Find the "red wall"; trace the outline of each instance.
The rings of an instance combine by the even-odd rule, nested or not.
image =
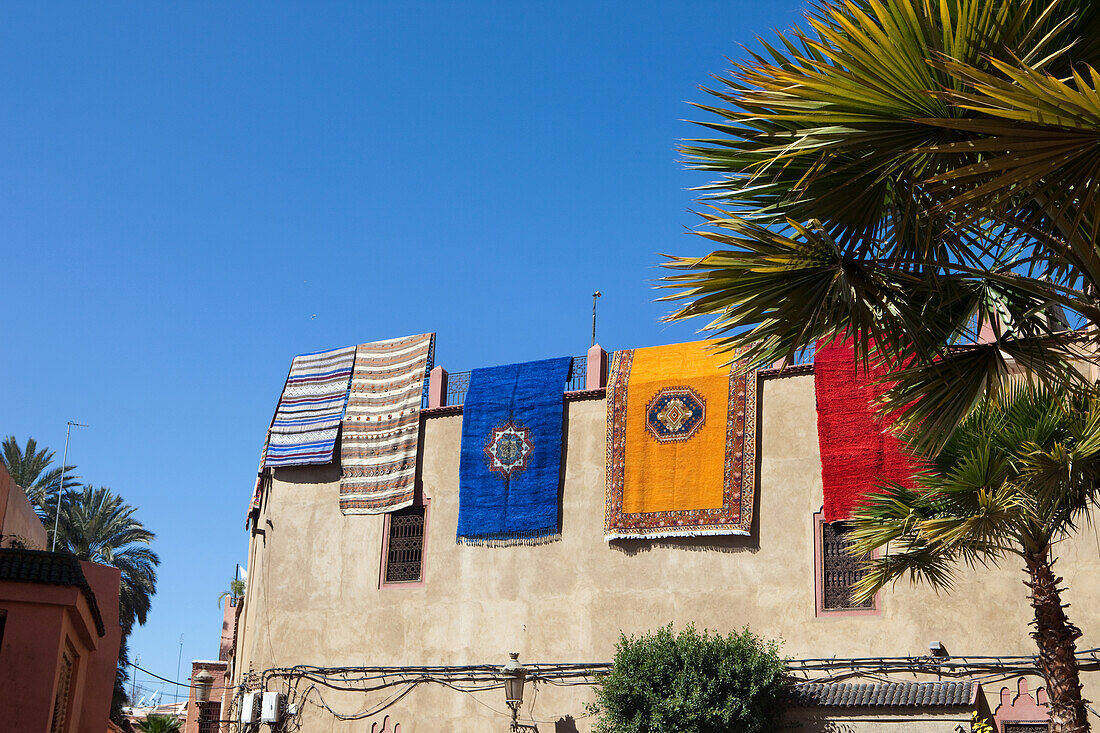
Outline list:
[[[224,661],[210,661],[194,660],[192,664],[192,670],[191,681],[202,670],[206,670],[213,676],[213,682],[208,704],[222,704],[218,711],[218,719],[226,719],[228,712],[228,701],[232,699],[232,694],[227,695],[226,676],[228,663]],[[188,702],[186,719],[183,729],[183,733],[199,733],[199,710],[196,700],[196,689],[192,681]],[[228,726],[218,725],[219,730],[226,730]]]
[[[11,546],[13,538],[18,540],[29,549],[47,549],[47,531],[38,518],[33,506],[22,489],[12,480],[5,467],[0,462],[0,536],[0,547]]]
[[[117,664],[122,632],[119,620],[119,605],[120,571],[116,568],[83,561],[81,565],[86,578],[95,595],[106,631],[87,663],[88,675],[84,690],[84,704],[79,728],[75,729],[76,733],[104,733],[108,719],[117,669]]]
[[[49,731],[63,649],[70,644],[77,658],[72,677],[67,730],[76,733],[103,733],[106,729],[121,633],[118,621],[119,570],[84,562],[82,568],[95,595],[107,632],[100,638],[89,603],[78,587],[39,583],[0,581],[0,609],[6,612],[3,640],[0,644],[0,710],[3,716],[1,729],[26,733],[45,733]]]

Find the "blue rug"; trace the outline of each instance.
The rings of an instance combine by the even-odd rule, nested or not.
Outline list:
[[[463,410],[460,474],[460,506],[457,536],[458,543],[492,545],[537,544],[559,538],[558,503],[563,422],[563,395],[571,361],[569,357],[472,370]]]

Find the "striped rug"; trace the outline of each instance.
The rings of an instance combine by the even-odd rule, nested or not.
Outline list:
[[[344,411],[355,352],[354,346],[339,349],[295,356],[271,426],[265,460],[266,466],[285,466],[332,463],[337,434]]]
[[[391,512],[411,505],[414,499],[416,462],[419,431],[419,417],[424,381],[433,364],[434,333],[360,344],[356,349],[354,369],[341,439],[341,464],[340,509],[345,514],[373,514]]]

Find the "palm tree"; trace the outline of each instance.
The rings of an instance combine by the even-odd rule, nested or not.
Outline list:
[[[156,588],[158,556],[148,547],[156,536],[134,517],[136,510],[106,488],[87,485],[80,492],[68,491],[63,495],[58,523],[58,543],[81,559],[117,567],[120,571],[120,621],[123,631],[110,718],[121,725],[122,717],[121,709],[126,696],[125,683],[128,677],[128,638],[134,627],[145,623]],[[47,507],[47,520],[52,523],[55,512],[53,507]]]
[[[137,510],[105,487],[95,488],[87,484],[80,492],[69,491],[63,496],[58,524],[58,543],[81,559],[117,567],[121,571],[120,616],[124,631],[127,636],[135,624],[144,625],[156,587],[156,568],[160,558],[148,547],[156,536],[134,517]]]
[[[858,359],[885,361],[896,381],[884,398],[903,427],[923,426],[919,441],[936,446],[983,396],[1007,386],[1010,358],[1051,385],[1076,379],[1069,363],[1084,344],[1079,326],[1100,326],[1100,197],[1094,184],[1100,172],[1100,97],[1095,92],[1100,76],[1085,66],[1100,64],[1100,4],[1083,0],[854,0],[818,3],[807,17],[810,30],[796,29],[751,55],[707,90],[717,102],[699,107],[718,118],[701,124],[714,134],[683,147],[691,166],[721,176],[700,191],[711,205],[698,232],[721,248],[706,257],[671,257],[667,299],[687,301],[672,319],[706,315],[716,336],[726,347],[745,346],[757,362],[773,362],[844,331],[854,338]],[[977,332],[991,324],[995,342],[975,345]]]
[[[951,588],[958,566],[989,566],[1018,556],[1025,564],[1034,614],[1033,633],[1050,701],[1051,732],[1065,733],[1089,730],[1075,653],[1080,630],[1067,619],[1054,570],[1054,544],[1072,534],[1100,498],[1100,395],[1088,397],[1015,385],[1000,398],[983,400],[952,434],[943,448],[916,477],[916,489],[893,485],[865,498],[849,524],[855,541],[853,552],[864,556],[885,547],[885,555],[864,561],[868,573],[856,584],[856,600],[866,599],[888,584],[906,576],[939,588]]]
[[[229,600],[231,605],[236,605],[237,599],[243,597],[245,590],[245,581],[237,578],[230,580],[228,590],[222,592],[218,597],[219,608],[223,600]]]
[[[1086,0],[822,0],[807,15],[808,28],[780,35],[707,89],[716,101],[699,107],[713,116],[707,138],[690,141],[683,149],[691,166],[718,176],[700,191],[709,208],[697,233],[719,247],[704,257],[670,257],[666,299],[684,301],[672,320],[706,315],[717,340],[726,348],[745,347],[749,363],[771,363],[843,333],[854,340],[857,361],[884,365],[892,382],[881,403],[918,449],[935,456],[970,412],[1012,402],[1013,364],[1060,396],[1087,387],[1071,363],[1095,353],[1100,332],[1100,136],[1100,4]],[[1053,732],[1088,730],[1073,699],[1072,628],[1060,626],[1047,538],[1073,531],[1075,510],[1028,525],[1022,517],[1032,500],[1019,499],[1016,520],[970,522],[989,529],[970,555],[960,545],[941,555],[918,543],[912,561],[927,560],[930,581],[951,561],[999,557],[1018,539],[1029,564],[1036,615],[1046,631],[1036,630],[1052,699],[1058,696]],[[1083,473],[1075,490],[1092,500],[1095,477]],[[927,508],[928,533],[937,528],[939,506]]]
[[[6,437],[0,445],[0,459],[15,482],[26,490],[28,497],[35,506],[41,509],[56,502],[56,494],[62,473],[61,467],[51,467],[55,453],[45,448],[39,449],[34,438],[28,438],[25,446],[21,449],[14,435]],[[65,481],[64,488],[68,489],[79,485],[79,477],[75,473],[76,465],[64,466]]]
[[[173,716],[153,715],[149,715],[146,719],[138,724],[138,729],[143,733],[169,733],[180,730],[181,727],[179,719]]]

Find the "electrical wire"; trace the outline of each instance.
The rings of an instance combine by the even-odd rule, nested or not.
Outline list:
[[[269,668],[261,673],[258,685],[261,691],[281,682],[289,703],[296,703],[300,711],[307,703],[332,715],[335,720],[354,721],[376,716],[388,709],[421,685],[438,685],[468,695],[475,702],[498,716],[510,717],[510,713],[499,710],[479,699],[478,694],[504,687],[498,666],[482,664],[455,666],[345,666],[333,667],[309,665]],[[792,659],[787,662],[791,678],[805,682],[833,682],[857,677],[886,682],[895,681],[887,675],[894,673],[932,674],[949,678],[965,677],[977,683],[992,684],[1005,681],[1023,674],[1040,673],[1037,656],[994,655],[941,657],[925,656]],[[610,663],[533,663],[526,665],[528,681],[562,687],[591,686],[612,669]],[[327,689],[337,693],[371,694],[397,688],[395,692],[382,701],[353,712],[340,712],[326,700],[322,691]],[[1082,650],[1076,655],[1081,671],[1100,671],[1100,651],[1099,647]],[[532,723],[552,724],[557,721],[532,719]],[[1093,715],[1100,717],[1100,713],[1090,708]],[[172,680],[151,675],[173,684]]]

